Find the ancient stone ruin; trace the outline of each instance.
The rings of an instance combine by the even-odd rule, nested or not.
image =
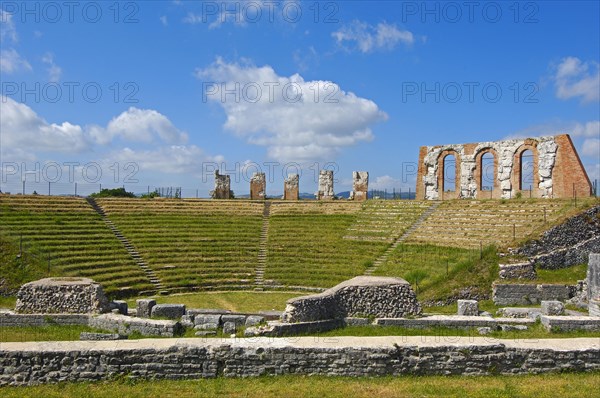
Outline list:
[[[319,174],[318,186],[318,190],[316,194],[317,200],[330,200],[334,199],[334,191],[333,186],[334,182],[333,175],[333,170],[321,170]]]
[[[369,176],[368,172],[364,171],[353,171],[353,189],[350,194],[350,200],[363,201],[367,200],[368,196],[368,184]]]
[[[211,197],[214,199],[231,199],[233,195],[230,188],[230,175],[221,175],[217,169],[215,172],[215,187],[213,191],[211,191]]]
[[[590,316],[600,317],[600,254],[592,253],[589,257],[587,276],[588,300],[588,307]]]
[[[265,173],[260,173],[256,172],[252,177],[250,183],[250,200],[264,200],[266,197],[266,180]]]
[[[20,288],[17,294],[17,301],[15,307],[15,312],[20,313],[50,313],[77,314],[106,312],[110,310],[109,302],[103,291],[102,287],[91,279],[85,278],[46,278],[25,284]]]
[[[284,191],[283,200],[299,200],[299,174],[289,174],[287,178],[285,179],[284,184]]]
[[[424,146],[420,148],[417,182],[417,199],[440,200],[463,198],[473,198],[480,199],[499,198],[508,199],[516,197],[520,192],[522,196],[538,198],[558,198],[587,197],[592,194],[592,185],[568,134],[554,136],[463,144]],[[448,156],[454,156],[454,182],[450,182],[444,177],[453,173],[446,171],[444,165]],[[483,157],[493,156],[493,162],[484,169]],[[523,187],[521,176],[532,176],[532,182]],[[526,161],[527,154],[531,154],[531,163]],[[489,183],[489,190],[482,189]]]
[[[422,311],[420,303],[416,300],[416,296],[409,283],[401,278],[364,276],[358,276],[335,286],[319,294],[294,298],[287,301],[287,306],[281,318],[283,322],[308,322],[333,319],[342,319],[349,317],[401,318],[410,315],[419,315]]]

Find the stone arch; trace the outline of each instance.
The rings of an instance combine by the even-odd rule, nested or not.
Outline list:
[[[456,199],[460,197],[461,187],[461,158],[459,153],[455,150],[451,148],[442,151],[438,157],[438,173],[437,177],[439,198],[443,200],[450,199]],[[453,155],[455,159],[455,187],[454,192],[444,192],[445,164],[444,166],[445,158],[450,155]]]
[[[540,196],[539,187],[539,155],[537,147],[538,142],[528,138],[515,152],[513,159],[512,178],[511,178],[513,197],[520,191],[525,198],[530,196],[536,198]],[[522,173],[522,154],[529,149],[533,155],[533,182],[531,185],[531,193],[528,187],[521,187]]]
[[[501,191],[499,186],[498,171],[498,155],[495,149],[489,147],[485,147],[478,151],[475,157],[476,166],[475,167],[474,176],[477,186],[477,198],[480,199],[499,198],[501,195]],[[483,156],[490,153],[493,157],[493,179],[491,192],[483,191],[483,180],[486,171],[483,168]]]

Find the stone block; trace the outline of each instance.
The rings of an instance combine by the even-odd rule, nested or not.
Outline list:
[[[195,332],[195,336],[200,337],[216,336],[217,333],[216,330],[203,330]]]
[[[590,299],[588,306],[589,316],[592,317],[600,317],[600,299],[592,299],[591,301]]]
[[[185,305],[181,304],[158,304],[152,307],[151,314],[151,318],[179,319],[184,315],[185,315],[186,311]]]
[[[458,308],[457,315],[471,316],[475,316],[479,315],[478,301],[474,300],[458,300],[457,303]]]
[[[71,277],[65,277],[61,278],[47,278],[27,283],[21,286],[17,294],[17,299],[15,307],[15,312],[20,313],[39,313],[43,314],[60,313],[84,314],[85,313],[102,313],[111,311],[110,304],[103,291],[102,287],[91,279],[87,278]]]
[[[236,326],[242,326],[245,324],[246,320],[246,316],[244,315],[233,315],[225,314],[227,315],[222,315],[221,320],[221,321],[224,325],[227,322],[231,322],[235,323]]]
[[[541,301],[541,313],[544,315],[551,315],[553,316],[558,315],[562,315],[564,312],[564,304],[559,301],[555,301],[550,300],[546,301]]]
[[[368,172],[364,171],[353,171],[353,189],[350,194],[350,200],[362,201],[367,200],[368,196],[368,186],[369,176]]]
[[[230,187],[230,175],[221,175],[218,170],[215,170],[215,181],[214,190],[210,192],[213,199],[232,199],[232,193]]]
[[[231,313],[231,311],[230,310],[220,309],[204,309],[193,308],[191,309],[187,309],[186,314],[189,315],[221,315]]]
[[[255,326],[264,322],[265,320],[266,319],[262,316],[255,315],[251,315],[246,318],[245,325],[246,327]]]
[[[372,321],[368,318],[367,318],[348,317],[344,319],[345,324],[348,326],[364,326],[371,325]]]
[[[223,332],[225,335],[232,334],[236,333],[236,323],[232,321],[227,321],[229,322],[224,322],[223,327]]]
[[[218,328],[221,323],[221,319],[222,315],[218,314],[199,314],[194,316],[194,324],[196,325],[209,324],[216,324]]]
[[[156,301],[153,299],[137,299],[136,302],[137,317],[144,318],[150,318],[152,309],[156,304]]]
[[[198,325],[194,326],[194,330],[215,330],[219,328],[219,324],[215,323],[203,323],[201,324],[196,324]]]
[[[80,332],[80,340],[85,341],[94,341],[117,340],[123,340],[128,338],[128,336],[116,333],[100,333],[84,332]]]
[[[111,302],[111,307],[112,307],[117,310],[118,310],[118,313],[124,315],[128,315],[128,305],[126,301],[120,300],[116,300]]]
[[[194,321],[194,316],[192,315],[183,315],[180,322],[182,325],[183,326],[187,328],[192,328],[195,326]]]

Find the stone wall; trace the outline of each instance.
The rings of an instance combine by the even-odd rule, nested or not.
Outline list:
[[[90,316],[86,314],[19,314],[9,311],[0,311],[0,327],[20,327],[58,325],[88,325]]]
[[[571,285],[545,284],[505,284],[495,283],[493,286],[493,300],[496,305],[524,305],[537,304],[544,300],[554,300],[565,301],[571,298],[575,295],[576,287]]]
[[[329,170],[321,170],[319,174],[318,186],[318,190],[316,194],[317,200],[330,200],[334,198],[334,184],[333,171]]]
[[[555,136],[487,142],[420,147],[417,181],[417,199],[439,200],[459,198],[514,198],[520,191],[529,195],[529,187],[520,187],[521,155],[525,150],[531,150],[533,155],[533,183],[531,187],[531,197],[546,198],[586,197],[592,194],[592,186],[568,134]],[[444,158],[450,154],[456,157],[456,188],[454,192],[444,192]],[[491,153],[494,157],[493,181],[488,182],[492,187],[492,191],[488,193],[482,190],[482,158],[485,153]]]
[[[232,193],[230,187],[230,175],[221,175],[217,169],[215,172],[215,186],[213,191],[211,191],[211,198],[216,199],[232,199]]]
[[[289,174],[287,178],[285,179],[284,184],[284,191],[283,200],[299,200],[299,174]]]
[[[365,317],[394,318],[421,314],[422,309],[409,283],[399,278],[360,276],[341,283],[330,289],[318,294],[294,298],[287,301],[286,309],[282,316],[282,320],[288,322],[307,322],[330,319],[340,319],[359,316]]]
[[[128,378],[144,378],[193,379],[222,377],[248,377],[289,374],[298,375],[360,376],[437,375],[462,375],[519,374],[576,371],[594,371],[600,369],[600,345],[597,338],[536,340],[525,344],[519,340],[499,340],[487,338],[433,336],[429,337],[342,337],[317,339],[310,337],[287,339],[281,338],[225,339],[160,339],[105,341],[3,343],[0,349],[0,386],[66,382],[82,382],[109,379],[121,375]]]
[[[528,256],[538,268],[547,269],[557,269],[588,262],[589,253],[600,252],[600,206],[596,206],[576,216],[570,218],[563,223],[545,232],[540,239],[531,242],[516,250],[517,254]]]
[[[264,200],[266,197],[266,180],[265,173],[260,173],[256,172],[252,177],[250,183],[250,200]]]
[[[137,332],[144,336],[151,336],[174,337],[183,333],[184,329],[180,322],[168,320],[158,320],[139,318],[115,314],[104,314],[90,317],[88,325],[93,328],[109,331],[122,334],[130,334],[133,332]]]
[[[600,252],[598,252],[589,254],[589,258],[587,274],[587,284],[588,300],[595,299],[600,299]]]
[[[17,294],[17,299],[15,307],[15,312],[20,313],[37,313],[41,314],[58,313],[98,313],[110,311],[110,304],[103,291],[101,286],[90,279],[86,278],[46,278],[40,280],[27,283],[20,288]]]
[[[364,171],[353,171],[353,189],[350,194],[350,199],[358,201],[364,201],[368,199],[368,186],[369,176],[368,172]]]

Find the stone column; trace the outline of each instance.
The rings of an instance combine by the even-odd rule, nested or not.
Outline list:
[[[230,188],[230,175],[221,175],[217,169],[215,172],[215,187],[213,191],[211,191],[211,197],[214,199],[231,199],[232,195]]]
[[[353,189],[350,195],[350,200],[363,201],[367,200],[368,196],[368,182],[369,176],[368,172],[364,171],[354,171],[352,175],[353,175]]]
[[[289,174],[287,178],[285,179],[284,184],[284,191],[283,200],[299,200],[299,174]]]
[[[587,278],[588,298],[589,315],[600,317],[600,254],[590,252],[588,264]]]
[[[265,173],[260,173],[256,172],[251,179],[250,184],[250,200],[264,200],[266,197],[266,182]]]
[[[333,170],[321,170],[319,175],[318,190],[316,194],[317,200],[330,200],[334,199],[334,195],[333,182],[334,184],[333,175]]]

